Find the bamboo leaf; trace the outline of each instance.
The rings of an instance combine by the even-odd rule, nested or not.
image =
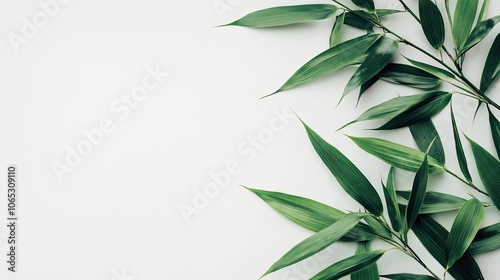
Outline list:
[[[423,89],[431,89],[436,87],[442,82],[439,78],[427,72],[413,66],[402,64],[389,63],[380,73],[376,76],[385,81],[401,85],[404,85],[416,88]]]
[[[443,193],[435,192],[426,192],[423,203],[420,209],[419,214],[430,214],[439,213],[456,210],[460,208],[466,201],[465,199],[451,195]],[[407,200],[409,199],[410,195],[410,191],[397,191],[397,195]]]
[[[412,189],[405,212],[406,214],[406,230],[410,229],[413,225],[418,215],[424,200],[427,188],[428,177],[429,173],[429,167],[427,158],[427,154],[425,154],[424,159],[420,167],[417,171],[414,179]],[[404,232],[405,237],[408,232]]]
[[[368,34],[350,40],[335,46],[323,52],[309,61],[294,73],[276,93],[281,91],[288,90],[305,83],[332,73],[352,64],[365,54],[372,44],[374,44],[380,37],[380,35],[372,34]]]
[[[375,7],[374,2],[373,0],[351,0],[355,5],[361,8],[373,13],[375,11]]]
[[[457,57],[461,56],[486,37],[493,28],[500,20],[500,16],[495,16],[495,17],[482,21],[475,27],[468,38],[463,47],[458,54]]]
[[[395,180],[395,168],[391,166],[387,180],[386,186],[383,186],[383,189],[387,207],[388,211],[388,215],[391,222],[392,227],[396,232],[400,232],[402,222],[401,219],[401,214],[399,210],[399,207],[396,193]]]
[[[375,235],[383,237],[387,239],[391,239],[392,237],[391,232],[380,222],[372,216],[367,216],[363,218],[368,224],[371,228]]]
[[[478,17],[476,27],[477,25],[478,24],[485,19],[487,12],[489,4],[489,0],[483,0],[482,6]]]
[[[377,216],[383,215],[383,206],[378,194],[372,185],[356,166],[336,148],[328,143],[304,123],[303,123],[312,144],[317,153],[335,177],[346,192],[354,199],[363,206],[371,213]]]
[[[398,274],[380,275],[380,276],[388,279],[397,280],[438,280],[434,277],[425,275],[414,274],[404,273],[400,273]]]
[[[468,252],[474,255],[495,250],[500,248],[500,223],[498,223],[488,226],[479,230],[469,248],[468,247]]]
[[[357,254],[355,255],[335,263],[314,276],[310,280],[338,279],[342,277],[353,273],[369,266],[375,263],[386,252],[382,250],[377,250],[372,252]]]
[[[358,97],[357,103],[359,103],[360,100],[362,96],[372,85],[376,83],[379,79],[376,75],[375,77],[373,77],[369,80],[361,85],[360,90]]]
[[[373,20],[377,20],[373,16],[362,10],[354,10],[351,12],[346,12],[345,21],[343,22],[347,25],[357,28],[365,30],[369,30],[374,27],[373,23],[363,18],[372,18]],[[380,17],[382,17],[401,12],[400,10],[384,9],[377,9],[376,14]]]
[[[344,12],[337,16],[333,26],[330,38],[330,48],[331,48],[337,45],[340,41],[343,29],[345,16],[345,12]]]
[[[446,244],[449,234],[447,230],[428,215],[420,215],[413,226],[412,230],[420,241],[431,255],[445,268],[447,263],[446,252]],[[447,270],[455,279],[471,280],[484,279],[478,265],[470,253],[466,252],[452,267]]]
[[[461,50],[470,34],[475,19],[478,6],[478,0],[457,0],[456,8],[455,8],[452,32],[454,42],[456,50]]]
[[[491,47],[486,60],[483,70],[481,79],[480,90],[485,94],[490,86],[496,79],[500,71],[500,34],[497,35]]]
[[[446,249],[447,255],[447,269],[453,265],[466,251],[472,242],[478,231],[482,223],[484,216],[484,208],[481,202],[474,198],[464,203],[464,205],[459,210],[451,228],[447,241]]]
[[[226,25],[262,28],[281,26],[300,23],[315,20],[322,20],[333,16],[337,10],[337,7],[333,5],[323,4],[309,4],[305,5],[285,6],[269,8],[253,12],[240,19]]]
[[[476,164],[477,169],[481,180],[486,190],[496,207],[500,210],[500,161],[494,157],[487,151],[482,147],[467,137],[472,149]]]
[[[451,116],[455,145],[455,148],[458,161],[461,171],[465,178],[470,182],[472,182],[472,178],[469,171],[468,166],[467,160],[465,156],[465,155],[458,130],[455,119],[452,106],[450,106]]]
[[[319,252],[337,241],[356,225],[365,214],[359,213],[349,213],[333,224],[304,240],[295,246],[284,255],[268,269],[268,271],[263,276],[303,260]]]
[[[409,128],[413,138],[415,141],[419,149],[424,152],[430,147],[429,156],[433,157],[442,164],[445,165],[445,155],[441,140],[432,120],[428,119],[411,125],[410,124]],[[431,142],[433,144],[431,147]]]
[[[349,81],[346,86],[342,97],[344,97],[358,87],[369,80],[382,70],[392,59],[394,55],[398,49],[398,43],[395,41],[386,37],[381,37],[378,41],[371,46],[367,52],[367,56],[366,58],[354,74]]]
[[[419,0],[419,11],[421,23],[424,33],[429,43],[436,49],[440,49],[443,45],[445,38],[444,22],[441,14],[437,6],[430,0]]]
[[[490,127],[493,140],[497,153],[497,155],[500,159],[500,122],[495,117],[488,107],[489,119]]]
[[[379,275],[378,268],[376,262],[358,271],[351,274],[351,280],[377,280],[379,279]],[[365,241],[366,242],[359,242],[358,245],[356,252],[356,255],[372,252],[372,249],[369,242]]]
[[[448,71],[428,64],[410,59],[406,57],[405,57],[408,61],[416,67],[422,70],[439,78],[444,81],[456,80],[455,79],[455,75]]]
[[[352,141],[362,149],[371,154],[377,157],[392,166],[405,170],[416,172],[420,167],[424,159],[425,153],[415,149],[382,139],[372,138],[356,137],[348,136]],[[435,159],[428,156],[429,170],[430,173],[438,173],[444,170],[444,166]]]

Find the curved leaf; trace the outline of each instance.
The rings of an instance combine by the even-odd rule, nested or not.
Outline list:
[[[425,275],[414,274],[404,273],[400,273],[398,274],[380,275],[380,276],[388,279],[397,280],[438,280],[434,277]]]
[[[419,0],[419,11],[421,23],[424,33],[429,43],[436,49],[440,49],[443,45],[445,38],[444,22],[441,14],[437,6],[430,0]]]
[[[373,12],[375,11],[375,7],[374,2],[373,0],[351,0],[355,5],[359,7],[368,11]]]
[[[423,89],[429,89],[437,87],[441,82],[439,78],[420,69],[409,65],[401,64],[390,63],[376,76],[385,81],[397,84],[404,85],[416,88]]]
[[[368,224],[371,228],[373,232],[375,235],[383,237],[387,239],[391,239],[392,238],[392,234],[391,233],[384,224],[383,225],[382,223],[372,216],[367,216],[363,218]]]
[[[457,57],[461,56],[478,43],[486,37],[493,28],[500,20],[500,15],[489,19],[482,21],[475,27],[465,43],[463,47],[458,54]]]
[[[376,262],[374,262],[374,263],[358,271],[351,274],[351,280],[377,280],[379,279],[379,275],[378,268]],[[369,242],[359,242],[358,245],[356,252],[356,255],[372,252],[372,249]]]
[[[419,213],[421,207],[424,201],[425,196],[426,192],[429,173],[429,167],[427,158],[427,154],[425,154],[424,159],[420,167],[417,171],[414,179],[412,189],[405,212],[406,216],[406,220],[405,229],[408,230],[412,227]],[[408,231],[404,232],[405,240]]]
[[[477,20],[476,26],[482,21],[485,19],[489,4],[489,0],[483,0],[482,6],[478,17]]]
[[[493,141],[497,152],[497,155],[500,159],[500,122],[495,117],[488,107],[489,119],[490,127]]]
[[[476,12],[478,7],[478,0],[457,0],[456,8],[455,8],[452,32],[454,42],[456,50],[461,50],[470,34],[476,16]]]
[[[453,80],[456,78],[454,74],[446,70],[425,63],[410,59],[406,57],[405,57],[408,61],[416,67],[422,70],[439,78],[444,81],[448,81]]]
[[[460,168],[462,173],[466,179],[470,182],[472,182],[472,178],[469,171],[466,157],[463,148],[458,130],[455,119],[453,111],[452,106],[450,106],[451,116],[455,145],[456,153]]]
[[[497,223],[490,226],[488,226],[479,230],[469,248],[468,247],[468,252],[472,254],[478,254],[495,250],[500,248],[500,223]]]
[[[396,191],[395,182],[395,168],[391,166],[387,180],[386,186],[383,186],[383,189],[387,207],[388,211],[388,215],[391,222],[392,228],[397,232],[399,232],[401,228],[402,220],[401,214],[399,208]]]
[[[423,203],[420,209],[419,214],[430,214],[439,213],[456,210],[460,208],[466,201],[465,199],[451,195],[443,193],[435,192],[426,192]],[[397,195],[398,195],[407,200],[409,199],[410,195],[410,191],[397,191]]]
[[[355,255],[335,263],[314,276],[310,280],[338,279],[342,277],[353,273],[374,264],[377,260],[381,258],[385,251],[381,250],[372,251],[372,252],[357,254]]]
[[[483,70],[481,79],[480,90],[485,94],[491,84],[495,81],[497,77],[500,72],[500,34],[497,35],[491,47],[486,60]]]
[[[444,165],[445,163],[445,155],[444,150],[439,134],[436,129],[432,120],[428,119],[411,125],[410,124],[409,128],[413,138],[415,141],[419,150],[425,152],[430,147],[429,151],[429,155]],[[434,144],[431,146],[432,142]]]
[[[305,22],[308,21],[325,19],[333,16],[337,10],[337,7],[333,5],[323,4],[309,4],[305,5],[286,6],[278,7],[274,7],[253,12],[240,19],[226,25],[253,27],[262,28],[281,26]]]
[[[478,231],[482,223],[484,216],[484,208],[481,202],[474,198],[464,203],[464,205],[459,210],[451,228],[447,241],[446,247],[447,257],[447,269],[453,265],[466,251],[472,242]]]
[[[343,29],[344,22],[345,16],[345,12],[344,12],[337,16],[333,26],[330,38],[330,48],[331,48],[338,44],[340,41]]]
[[[369,30],[375,26],[372,22],[366,20],[365,18],[372,18],[373,20],[377,20],[373,16],[362,10],[354,10],[351,12],[346,12],[345,20],[345,24],[353,27],[365,30]],[[399,10],[387,9],[377,9],[376,12],[377,16],[382,17],[401,12],[403,12]]]

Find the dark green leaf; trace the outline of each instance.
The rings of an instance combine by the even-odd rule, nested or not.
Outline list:
[[[478,5],[478,0],[457,0],[454,16],[452,31],[453,39],[455,44],[455,48],[458,50],[462,49],[469,35],[474,24],[474,22]]]
[[[421,23],[424,33],[427,39],[432,46],[436,49],[440,49],[444,43],[445,37],[444,22],[441,14],[437,6],[430,0],[419,0],[419,11]]]
[[[359,7],[368,11],[373,12],[375,11],[375,6],[373,0],[351,0],[355,5]]]
[[[436,278],[431,276],[414,274],[404,273],[400,273],[398,274],[380,275],[380,276],[388,279],[397,280],[436,280]]]
[[[330,38],[330,48],[331,48],[338,44],[340,41],[343,29],[344,22],[345,16],[345,12],[344,12],[337,16],[333,26]]]
[[[351,274],[351,280],[377,280],[379,279],[379,275],[378,268],[376,262],[358,271]],[[371,247],[369,242],[359,242],[358,245],[356,252],[356,256],[364,253],[368,253],[372,251]]]
[[[486,190],[496,207],[500,210],[500,161],[494,157],[487,151],[482,147],[473,141],[471,139],[467,138],[471,146],[474,156],[479,176]]]
[[[439,78],[420,69],[409,65],[389,63],[377,76],[382,80],[397,84],[404,85],[416,88],[423,89],[431,89],[436,87],[442,82]]]
[[[454,115],[452,106],[450,106],[452,124],[454,137],[456,153],[460,168],[462,173],[466,179],[470,182],[472,182],[472,178],[469,171],[467,162],[461,141],[459,132],[456,123]]]
[[[412,230],[430,254],[445,268],[447,263],[446,252],[446,244],[449,234],[447,230],[429,216],[425,215],[420,215],[413,226]],[[472,280],[483,279],[480,269],[476,262],[470,253],[466,252],[448,271],[455,279]]]
[[[395,167],[414,172],[416,172],[422,164],[425,153],[415,149],[382,139],[373,138],[355,137],[349,136],[360,148],[373,155],[379,158],[390,165]],[[431,157],[428,157],[429,169],[430,173],[438,173],[444,170],[444,166],[435,159]]]
[[[283,193],[246,188],[258,196],[277,212],[293,222],[299,225],[315,232],[318,232],[326,228],[340,219],[345,215],[345,213],[337,209],[313,200]],[[340,241],[363,241],[373,239],[374,237],[369,226],[361,223],[357,225],[340,239]]]
[[[494,41],[489,52],[483,69],[481,80],[480,88],[483,93],[485,93],[493,82],[495,81],[497,77],[500,72],[500,34],[497,35]]]
[[[475,27],[465,43],[464,46],[460,51],[457,56],[458,57],[459,57],[465,53],[471,48],[474,46],[486,37],[493,28],[500,20],[500,16],[497,16],[492,18],[485,20],[481,22]]]
[[[402,222],[397,199],[395,183],[395,168],[391,166],[387,180],[386,186],[383,186],[383,189],[387,207],[388,211],[388,215],[391,222],[392,227],[396,232],[400,232]]]
[[[371,213],[377,216],[383,215],[383,206],[378,194],[372,185],[356,166],[336,148],[328,143],[315,132],[305,124],[304,125],[310,140],[314,148],[325,164],[336,178],[345,191],[354,199],[363,206]]]
[[[314,276],[309,280],[323,280],[330,279],[328,280],[338,279],[342,277],[353,273],[371,265],[375,263],[386,252],[382,250],[377,250],[371,252],[359,254],[350,257],[335,263]]]
[[[365,19],[366,18],[376,20],[373,16],[362,10],[354,10],[351,12],[346,12],[346,15],[344,23],[350,26],[361,29],[368,30],[374,27],[373,23]],[[376,12],[379,17],[383,17],[389,15],[402,12],[398,10],[384,9],[377,9]]]
[[[371,228],[375,235],[383,237],[387,239],[391,239],[392,237],[391,232],[379,221],[372,216],[367,216],[363,218],[368,224]]]
[[[410,229],[413,225],[419,213],[421,207],[424,201],[425,196],[427,188],[427,184],[429,172],[429,167],[427,158],[427,154],[425,154],[424,159],[421,166],[417,171],[414,179],[412,189],[405,212],[406,214],[406,230]],[[407,232],[404,232],[405,236],[406,236]]]
[[[358,97],[357,103],[358,101],[358,104],[362,96],[372,85],[376,83],[379,79],[376,75],[375,77],[373,77],[369,80],[363,84],[361,85],[360,90]]]
[[[491,132],[494,144],[497,152],[497,156],[500,157],[500,122],[495,117],[492,112],[488,109],[489,115],[489,120]]]
[[[416,67],[426,72],[439,78],[444,81],[456,80],[455,79],[455,75],[448,71],[428,64],[410,59],[405,57],[408,61]]]
[[[413,138],[415,141],[419,149],[424,152],[430,147],[429,154],[432,157],[444,165],[445,163],[445,155],[441,140],[432,120],[428,119],[411,125],[410,124],[409,128]],[[433,143],[432,147],[429,145]]]
[[[464,205],[459,210],[451,228],[447,241],[447,268],[451,267],[466,251],[476,235],[482,223],[484,216],[484,208],[481,202],[474,198],[464,203]]]
[[[500,223],[496,223],[496,224],[480,229],[476,235],[472,243],[468,249],[468,252],[472,254],[478,254],[495,250],[500,248]]]
[[[272,265],[264,275],[268,274],[293,264],[305,259],[321,251],[337,241],[356,225],[364,215],[360,213],[349,213],[335,223],[324,229],[304,240],[295,246],[284,255],[275,263]]]
[[[443,193],[435,192],[426,192],[424,200],[422,206],[420,209],[419,214],[427,214],[440,213],[459,209],[464,204],[466,200],[462,198],[447,194]],[[398,195],[407,200],[409,199],[410,195],[410,191],[397,191]]]
[[[337,10],[337,7],[333,5],[323,4],[309,4],[305,5],[287,6],[278,7],[274,7],[253,12],[240,19],[226,25],[253,27],[261,28],[281,26],[305,22],[308,21],[325,19],[333,16]]]

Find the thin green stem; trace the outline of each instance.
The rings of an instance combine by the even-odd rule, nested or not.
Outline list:
[[[473,183],[466,180],[462,178],[453,172],[446,168],[444,170],[449,174],[456,178],[462,182],[475,190],[480,193],[484,195],[489,196],[489,194],[483,191],[474,185]]]

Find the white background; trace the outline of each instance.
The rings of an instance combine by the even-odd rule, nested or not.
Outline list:
[[[292,27],[261,30],[234,27],[214,28],[260,8],[299,2],[287,1],[208,0],[203,1],[117,0],[73,0],[64,6],[16,50],[9,40],[9,34],[21,34],[25,17],[30,21],[42,9],[38,1],[0,1],[0,126],[2,138],[0,149],[1,184],[5,187],[7,164],[16,164],[19,170],[18,209],[19,219],[18,274],[7,273],[4,260],[0,262],[0,279],[116,279],[256,279],[289,248],[312,234],[281,217],[241,186],[280,191],[312,198],[345,210],[358,210],[359,206],[344,193],[313,150],[299,121],[294,117],[252,158],[238,151],[239,146],[249,147],[249,140],[268,128],[276,112],[291,108],[308,124],[352,159],[380,191],[379,179],[386,176],[388,167],[380,161],[362,152],[342,134],[376,136],[414,146],[408,130],[380,132],[365,130],[377,124],[361,123],[339,132],[335,130],[381,100],[418,91],[381,83],[375,86],[355,109],[356,93],[334,108],[353,69],[344,70],[337,75],[258,101],[261,97],[274,91],[303,63],[327,48],[332,19]],[[208,174],[222,170],[232,160],[239,164],[239,174],[203,209],[186,222],[179,210],[180,205],[191,205],[196,192],[214,180]],[[53,169],[54,162],[65,164],[66,147],[74,148],[85,139],[81,131],[97,129],[100,121],[109,118],[115,127],[79,164],[59,180]],[[351,255],[355,249],[352,244],[335,244],[319,256],[271,275],[265,279],[305,279],[333,262]],[[123,119],[110,109],[110,105],[143,81],[149,66],[171,74]],[[474,104],[462,98],[454,98],[457,119],[463,131],[492,152],[494,147],[487,130],[487,116],[483,108],[472,127]],[[395,251],[390,251],[379,262],[380,273],[410,272],[425,273],[416,263]],[[449,169],[457,170],[448,110],[434,118],[446,149]],[[388,25],[420,43],[426,44],[421,31],[406,13],[388,21]],[[453,192],[465,198],[470,190],[451,177],[442,174],[432,176],[429,189]],[[494,37],[490,35],[467,60],[467,73],[478,83],[480,69]],[[494,252],[476,257],[487,279],[494,279],[500,253]],[[398,177],[400,189],[411,187],[411,175],[401,172]],[[0,254],[5,257],[7,228],[0,227]],[[435,271],[443,271],[425,251],[416,246],[426,261]],[[497,209],[488,209],[489,218],[484,225],[499,221]],[[0,191],[0,211],[6,212],[6,191]],[[500,13],[500,5],[492,0],[489,17]],[[400,52],[413,57],[422,57],[404,46]],[[396,1],[385,1],[384,7],[401,8]],[[452,213],[440,217],[449,225]],[[386,248],[386,244],[374,243],[373,247]],[[216,10],[222,2],[227,10]],[[469,147],[466,151],[472,165]]]

